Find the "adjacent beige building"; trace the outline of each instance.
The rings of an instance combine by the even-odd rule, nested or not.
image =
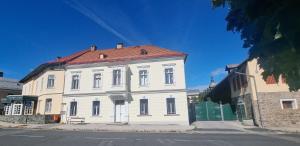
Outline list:
[[[261,74],[264,70],[258,66],[256,58],[252,60],[247,60],[242,63],[238,65],[230,65],[225,68],[229,73],[228,77],[227,77],[230,83],[231,91],[231,97],[236,105],[237,109],[238,117],[245,119],[254,119],[255,123],[260,126],[265,127],[300,127],[300,111],[299,106],[300,96],[300,92],[293,92],[289,91],[289,86],[285,82],[284,76],[280,76],[278,83],[273,76],[269,76],[265,82]]]

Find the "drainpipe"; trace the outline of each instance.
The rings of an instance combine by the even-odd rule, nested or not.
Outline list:
[[[262,120],[260,107],[258,99],[258,94],[256,81],[255,76],[244,73],[238,72],[234,71],[236,72],[233,72],[233,73],[246,76],[252,78],[253,78],[255,90],[257,101],[256,99],[257,103],[259,116],[260,123],[262,128],[264,127],[263,124]],[[253,104],[252,102],[252,106],[253,108]],[[253,99],[252,100],[253,102]]]

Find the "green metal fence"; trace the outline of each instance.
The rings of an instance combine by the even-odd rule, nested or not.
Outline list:
[[[228,104],[221,104],[215,103],[211,101],[205,101],[195,104],[195,108],[196,120],[199,121],[219,121],[226,120],[228,121],[233,120],[237,120],[236,115],[233,111],[231,105],[227,103]]]

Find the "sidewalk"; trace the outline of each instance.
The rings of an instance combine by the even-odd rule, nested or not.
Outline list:
[[[61,130],[82,131],[97,131],[118,132],[153,132],[157,133],[162,132],[175,132],[180,133],[192,131],[194,128],[194,126],[171,125],[160,125],[140,124],[133,124],[135,125],[128,124],[130,125],[124,124],[26,124],[17,124],[2,122],[0,122],[0,129],[1,127],[10,128],[24,128],[35,129],[56,130]]]

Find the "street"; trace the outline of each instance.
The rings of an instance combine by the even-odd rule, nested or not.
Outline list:
[[[300,145],[299,141],[300,137],[299,135],[292,134],[288,135],[274,135],[270,136],[245,133],[241,134],[231,134],[227,133],[219,134],[200,134],[192,133],[194,134],[172,133],[129,133],[121,132],[117,133],[109,132],[99,132],[77,131],[42,130],[8,129],[0,129],[0,146],[60,146],[64,145],[81,146],[155,146],[183,146],[181,145],[190,146],[259,146],[298,146]]]

